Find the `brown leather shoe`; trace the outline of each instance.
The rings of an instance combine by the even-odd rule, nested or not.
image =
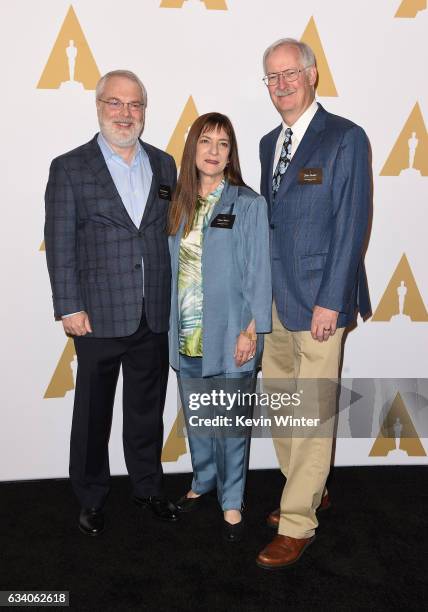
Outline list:
[[[277,508],[268,515],[267,522],[267,526],[277,529],[279,525],[280,517],[280,508]],[[317,510],[317,512],[326,510],[330,508],[331,504],[328,493],[323,496],[320,505]]]
[[[277,534],[273,540],[260,552],[256,560],[257,565],[264,569],[272,570],[281,569],[289,566],[298,561],[304,551],[314,540],[315,536],[309,538],[299,539]]]

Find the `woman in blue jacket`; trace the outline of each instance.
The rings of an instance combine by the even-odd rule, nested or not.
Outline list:
[[[188,512],[200,506],[205,494],[215,489],[224,514],[224,535],[229,542],[242,539],[243,525],[241,513],[248,459],[250,436],[234,425],[234,415],[251,416],[251,406],[231,407],[226,400],[219,405],[198,406],[197,398],[220,388],[248,393],[254,391],[256,370],[263,347],[263,333],[271,331],[271,282],[267,209],[265,199],[244,185],[241,174],[235,134],[230,119],[219,113],[208,113],[198,118],[191,127],[185,145],[179,178],[171,205],[169,219],[170,248],[172,269],[172,297],[170,327],[170,363],[177,373],[179,389],[184,411],[194,474],[191,489],[176,503],[179,511]],[[198,418],[209,416],[227,416],[232,426],[227,433],[226,427],[199,428]]]

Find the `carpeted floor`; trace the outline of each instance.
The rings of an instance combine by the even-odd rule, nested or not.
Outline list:
[[[208,501],[201,511],[183,516],[179,524],[165,524],[155,520],[148,511],[141,510],[131,502],[129,480],[123,477],[113,478],[111,492],[106,509],[107,531],[100,537],[90,538],[81,534],[76,527],[79,509],[67,481],[37,481],[0,484],[1,507],[0,590],[69,590],[71,609],[79,611],[149,610],[163,612],[203,610],[212,611],[310,611],[388,610],[415,611],[427,609],[427,569],[428,497],[426,467],[356,467],[334,469],[328,484],[333,507],[321,514],[316,540],[296,565],[279,572],[269,572],[258,568],[254,561],[258,552],[274,535],[264,522],[266,514],[278,504],[283,480],[278,470],[252,471],[248,475],[246,520],[248,537],[240,545],[225,544],[221,539],[221,513],[215,500]],[[166,475],[166,489],[173,500],[188,489],[190,475]]]

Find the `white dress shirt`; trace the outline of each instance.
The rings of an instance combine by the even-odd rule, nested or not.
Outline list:
[[[273,167],[273,174],[274,174],[280,155],[281,150],[284,142],[285,135],[285,131],[288,127],[292,130],[291,151],[290,159],[292,159],[310,123],[318,109],[318,104],[314,99],[311,104],[291,127],[284,122],[282,122],[282,128],[277,141],[275,152]]]

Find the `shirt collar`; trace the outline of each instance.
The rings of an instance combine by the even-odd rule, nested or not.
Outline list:
[[[318,109],[318,104],[315,99],[314,99],[310,105],[292,126],[288,126],[283,120],[282,125],[282,135],[288,127],[291,129],[293,134],[293,140],[301,141],[311,121],[316,113]]]
[[[113,159],[125,163],[121,157],[113,150],[101,132],[99,132],[97,137],[97,141],[99,145],[103,155],[106,161]],[[137,139],[135,153],[132,164],[134,164],[141,159],[142,149],[141,143]]]

